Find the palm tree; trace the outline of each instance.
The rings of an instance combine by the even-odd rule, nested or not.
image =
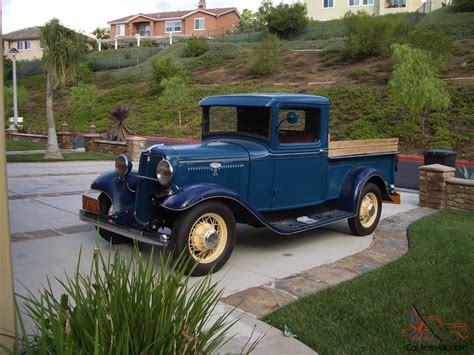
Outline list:
[[[61,25],[57,18],[53,18],[41,28],[41,36],[45,46],[43,56],[43,60],[46,72],[46,113],[48,128],[48,139],[47,150],[44,158],[53,159],[63,159],[59,149],[56,132],[53,105],[53,91],[58,87],[75,81],[78,66],[85,52],[85,47],[83,42],[77,33]]]

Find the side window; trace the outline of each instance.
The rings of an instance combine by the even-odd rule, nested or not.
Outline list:
[[[279,111],[279,125],[278,136],[280,144],[309,144],[316,143],[320,138],[320,109],[296,109],[286,108]]]

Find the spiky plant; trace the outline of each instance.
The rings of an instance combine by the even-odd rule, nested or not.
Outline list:
[[[133,131],[126,126],[124,121],[128,118],[132,108],[122,105],[123,104],[118,104],[110,111],[110,115],[112,120],[117,124],[107,132],[107,136],[112,140],[117,141],[125,141],[127,136],[134,134]]]

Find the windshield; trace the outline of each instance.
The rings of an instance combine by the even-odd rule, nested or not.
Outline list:
[[[256,136],[260,138],[269,139],[271,118],[271,108],[267,107],[220,106],[203,107],[203,134],[224,133],[233,133],[251,135]]]

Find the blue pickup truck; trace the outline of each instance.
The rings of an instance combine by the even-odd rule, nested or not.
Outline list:
[[[91,191],[83,195],[83,207],[80,212],[80,218],[95,225],[103,238],[113,243],[122,243],[131,239],[162,246],[170,246],[176,257],[184,253],[195,264],[191,274],[199,276],[220,269],[231,255],[236,239],[236,223],[243,223],[257,227],[265,227],[281,235],[290,235],[322,226],[346,218],[354,235],[367,235],[373,232],[379,221],[383,202],[399,203],[400,199],[394,187],[394,173],[397,163],[398,140],[394,139],[330,142],[328,133],[330,105],[328,99],[319,96],[290,94],[241,94],[206,97],[200,103],[202,110],[202,139],[201,143],[168,146],[161,144],[152,146],[141,154],[138,170],[133,170],[131,161],[124,155],[117,157],[114,171],[99,176],[91,185]]]

